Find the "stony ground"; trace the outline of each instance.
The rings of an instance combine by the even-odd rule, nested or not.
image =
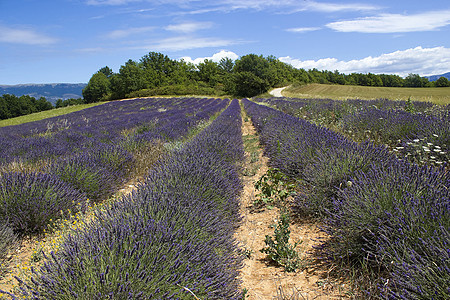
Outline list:
[[[318,239],[327,237],[320,231],[319,224],[306,220],[297,220],[291,224],[291,244],[301,241],[297,248],[305,268],[290,273],[284,272],[283,268],[275,265],[266,259],[266,254],[259,252],[265,245],[264,241],[266,235],[273,236],[274,230],[273,225],[277,223],[279,212],[277,208],[269,209],[262,209],[253,205],[258,193],[255,189],[254,184],[268,169],[268,158],[263,155],[255,130],[250,120],[244,116],[242,129],[244,142],[246,146],[246,165],[243,178],[244,188],[241,198],[241,214],[243,218],[242,224],[236,233],[236,237],[244,251],[248,254],[249,258],[245,259],[245,264],[241,272],[242,286],[247,292],[246,296],[248,300],[279,299],[346,299],[345,292],[346,288],[345,284],[335,282],[329,278],[327,268],[314,264],[313,247],[319,244]]]

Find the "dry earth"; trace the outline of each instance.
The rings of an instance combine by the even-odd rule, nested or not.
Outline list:
[[[290,273],[284,272],[283,268],[275,265],[266,260],[266,254],[259,252],[265,245],[264,241],[266,235],[273,236],[274,232],[273,224],[276,224],[279,213],[277,208],[259,210],[253,205],[257,192],[253,184],[268,170],[268,158],[263,155],[261,149],[258,144],[258,161],[252,166],[250,153],[246,153],[246,164],[247,170],[255,170],[243,177],[244,189],[241,198],[241,213],[243,221],[235,236],[245,251],[250,257],[245,260],[245,264],[241,272],[242,288],[246,290],[246,299],[252,300],[275,299],[343,299],[349,298],[344,295],[346,288],[345,284],[335,282],[328,278],[328,270],[322,268],[322,266],[314,265],[314,258],[312,254],[313,247],[319,244],[318,239],[327,237],[320,231],[317,223],[306,221],[297,221],[290,226],[291,232],[290,244],[302,240],[302,243],[296,247],[305,264],[305,269]],[[244,117],[242,130],[244,141],[249,140],[256,136],[256,132],[250,120]],[[285,296],[281,296],[282,291]]]
[[[280,88],[276,88],[270,91],[269,90],[269,94],[270,94],[274,97],[283,97],[282,92],[285,88],[288,88],[286,87],[282,87]]]

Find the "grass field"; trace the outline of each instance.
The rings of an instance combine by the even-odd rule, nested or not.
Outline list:
[[[1,120],[0,123],[0,127],[15,125],[36,121],[53,117],[66,114],[77,111],[87,108],[103,104],[103,102],[99,102],[95,103],[87,104],[71,106],[45,111],[40,112],[13,118],[9,119]]]
[[[283,91],[283,95],[287,97],[304,98],[327,98],[339,100],[343,100],[351,98],[368,99],[386,98],[393,100],[406,100],[410,99],[414,101],[429,101],[434,103],[443,105],[450,104],[450,87],[440,88],[409,88],[387,87],[373,87],[346,85],[316,84],[310,84],[298,86],[294,85],[287,88]]]

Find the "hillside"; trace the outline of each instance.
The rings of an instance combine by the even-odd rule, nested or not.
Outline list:
[[[450,72],[447,72],[447,73],[439,75],[425,76],[430,81],[435,81],[441,77],[444,77],[450,80]]]
[[[415,88],[393,87],[374,87],[347,85],[317,84],[309,84],[305,85],[293,85],[282,91],[283,96],[299,98],[326,98],[342,100],[359,98],[357,99],[373,99],[386,98],[392,100],[404,100],[429,101],[434,103],[443,105],[450,104],[450,87],[438,88]]]
[[[8,85],[0,85],[0,95],[7,94],[11,94],[16,96],[29,95],[37,99],[41,97],[45,97],[45,98],[54,105],[58,99],[65,100],[71,98],[81,98],[83,88],[87,85],[84,83],[73,84],[65,83],[54,83],[52,84],[30,84]]]

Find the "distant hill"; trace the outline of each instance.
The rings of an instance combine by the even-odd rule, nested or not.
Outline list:
[[[77,84],[59,83],[55,83],[53,84],[30,84],[8,85],[0,85],[0,95],[7,94],[11,94],[16,96],[29,95],[37,99],[41,97],[45,97],[51,103],[55,104],[58,99],[65,100],[71,98],[82,98],[82,89],[88,84],[82,83]]]
[[[430,81],[435,81],[441,77],[444,77],[448,79],[449,81],[450,79],[450,72],[447,72],[447,73],[440,75],[424,76]]]

